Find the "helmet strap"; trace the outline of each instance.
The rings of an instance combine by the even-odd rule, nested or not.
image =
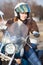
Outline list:
[[[27,24],[28,20],[26,18],[25,20],[19,19],[25,24]]]

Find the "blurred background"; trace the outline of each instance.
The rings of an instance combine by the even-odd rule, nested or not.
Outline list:
[[[36,18],[38,19],[36,20],[43,20],[43,0],[15,0],[17,1],[13,0],[0,0],[0,9],[3,13],[4,11],[5,16],[4,14],[4,18],[7,18],[5,19],[14,17],[14,8],[17,3],[22,2],[27,2],[29,5],[31,9],[32,16]]]

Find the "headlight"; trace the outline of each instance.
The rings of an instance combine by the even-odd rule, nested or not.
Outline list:
[[[11,54],[15,53],[15,46],[12,44],[8,44],[7,46],[6,44],[5,51],[7,54]]]

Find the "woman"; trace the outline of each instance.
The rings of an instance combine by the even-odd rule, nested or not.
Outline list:
[[[20,4],[16,5],[14,12],[15,12],[15,15],[16,16],[15,19],[16,21],[11,25],[11,27],[8,27],[8,31],[10,33],[11,36],[15,36],[19,38],[19,37],[23,37],[26,38],[29,34],[30,31],[35,37],[39,37],[40,34],[39,34],[39,31],[37,26],[35,22],[33,19],[30,19],[29,14],[31,12],[30,9],[27,3],[20,3]],[[36,55],[32,48],[28,46],[27,43],[24,48],[24,57],[25,57],[25,59],[27,59],[28,62],[28,64],[30,61],[31,65],[41,65],[41,62],[39,60]],[[28,44],[32,45],[30,43],[30,41],[29,38],[27,39]],[[19,64],[19,62],[17,62],[17,61],[20,61],[20,59],[16,59],[16,62]],[[21,63],[21,62],[20,63]],[[30,64],[29,65],[30,65]]]

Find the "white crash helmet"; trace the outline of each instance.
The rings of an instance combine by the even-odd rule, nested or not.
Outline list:
[[[30,8],[27,3],[20,3],[16,5],[14,9],[14,13],[16,17],[17,16],[17,12],[20,13],[20,12],[24,13],[25,12],[29,12],[30,13],[31,12]]]

